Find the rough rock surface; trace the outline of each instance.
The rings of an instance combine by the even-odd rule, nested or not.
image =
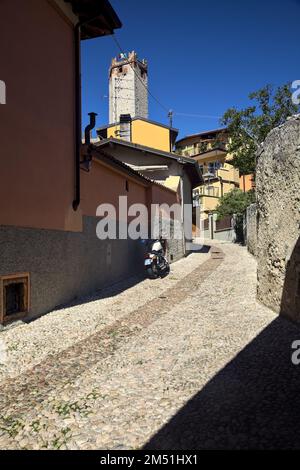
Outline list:
[[[258,208],[258,297],[264,304],[296,321],[300,321],[300,256],[299,252],[300,220],[300,114],[290,118],[282,125],[270,132],[259,153],[256,179]]]
[[[246,215],[246,239],[248,251],[253,255],[256,256],[257,254],[257,206],[256,204],[252,204],[247,208]]]

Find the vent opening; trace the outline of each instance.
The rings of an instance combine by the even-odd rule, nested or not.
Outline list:
[[[25,308],[25,300],[24,296],[25,292],[25,288],[24,283],[20,282],[16,282],[5,286],[5,298],[6,300],[4,308],[5,308],[5,313],[7,316],[17,314],[23,312]]]
[[[25,316],[29,310],[29,274],[22,274],[22,275],[0,276],[0,289],[1,301],[0,320],[2,324]]]

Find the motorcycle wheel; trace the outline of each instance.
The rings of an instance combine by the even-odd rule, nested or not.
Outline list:
[[[161,278],[166,277],[170,272],[170,267],[168,263],[163,270],[160,275]]]
[[[146,270],[147,275],[149,279],[157,279],[159,277],[158,273],[153,270],[152,267],[148,267]]]

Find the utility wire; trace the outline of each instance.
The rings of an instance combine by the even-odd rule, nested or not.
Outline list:
[[[183,113],[179,113],[175,111],[174,114],[174,115],[178,116],[187,117],[199,118],[208,119],[219,119],[223,116],[207,115],[195,114]]]
[[[186,117],[190,117],[206,119],[219,119],[222,117],[220,116],[205,115],[197,114],[179,113],[170,109],[169,109],[163,104],[162,104],[160,100],[153,95],[149,89],[142,80],[130,62],[129,64],[132,69],[134,73],[148,93],[157,104],[168,113],[168,117],[176,115],[177,116]],[[125,56],[127,55],[122,47],[115,34],[115,33],[110,37],[112,37],[120,52]]]

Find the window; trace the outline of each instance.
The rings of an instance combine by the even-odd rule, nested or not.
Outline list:
[[[125,183],[125,188],[128,193],[129,190],[129,183],[127,179]]]
[[[217,161],[212,162],[209,164],[211,168],[215,169],[216,170],[220,169],[222,165],[221,166],[221,162],[217,160]]]
[[[7,276],[0,276],[0,323],[5,323],[25,316],[29,311],[29,273],[25,274],[18,274]]]
[[[200,194],[199,189],[195,189],[197,190],[193,190],[193,207],[199,207],[200,203],[199,201],[200,197]]]

